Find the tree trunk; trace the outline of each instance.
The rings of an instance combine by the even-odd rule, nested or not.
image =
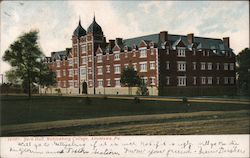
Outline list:
[[[30,71],[28,69],[28,96],[30,100],[31,96],[31,86],[30,83],[31,85],[30,80]]]

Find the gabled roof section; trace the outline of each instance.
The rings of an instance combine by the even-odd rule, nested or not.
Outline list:
[[[65,50],[63,51],[52,52],[51,55],[52,60],[62,60],[67,58],[68,54],[69,53]]]

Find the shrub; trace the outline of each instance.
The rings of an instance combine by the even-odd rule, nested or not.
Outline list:
[[[136,104],[140,103],[140,101],[139,97],[134,97],[134,103]]]

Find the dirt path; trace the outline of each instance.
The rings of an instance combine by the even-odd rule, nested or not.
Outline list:
[[[213,134],[238,132],[241,133],[246,133],[247,129],[249,131],[249,110],[242,110],[238,111],[209,111],[186,113],[161,114],[147,115],[124,116],[108,117],[89,119],[64,120],[58,121],[44,122],[15,125],[2,126],[2,134],[21,133],[30,132],[41,131],[47,135],[45,131],[55,131],[55,135],[57,131],[65,130],[65,135],[117,135],[140,134],[196,134],[194,133],[203,134]]]

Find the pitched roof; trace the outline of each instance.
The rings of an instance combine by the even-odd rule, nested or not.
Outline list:
[[[67,58],[68,54],[69,53],[65,50],[62,51],[52,52],[51,55],[52,60],[59,60]]]

